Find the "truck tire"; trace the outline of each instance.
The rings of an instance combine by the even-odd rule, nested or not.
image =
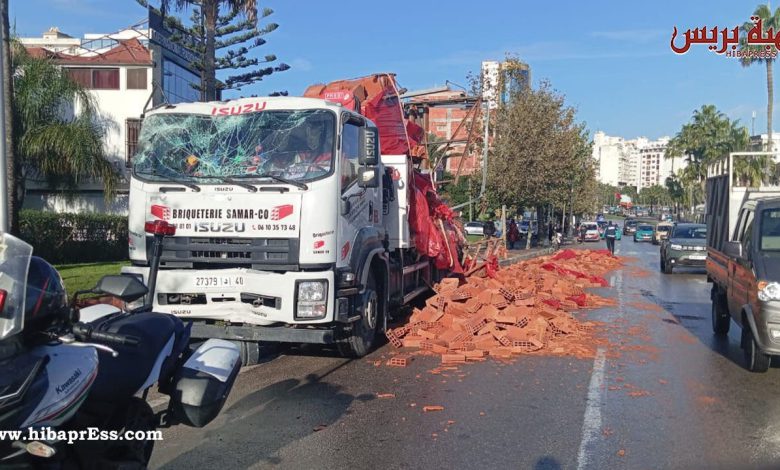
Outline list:
[[[730,329],[730,318],[724,296],[719,293],[716,287],[713,287],[711,306],[712,327],[715,334],[719,336],[726,336]]]
[[[375,279],[373,274],[369,274],[365,291],[362,297],[360,309],[360,319],[351,324],[351,328],[344,337],[337,343],[340,353],[346,357],[359,358],[368,354],[372,349],[376,341],[377,331],[381,315],[380,309],[381,305]]]
[[[239,348],[241,363],[242,367],[259,364],[260,360],[260,344],[256,341],[236,341],[235,343]]]
[[[771,357],[760,350],[756,342],[751,329],[747,321],[744,321],[742,328],[742,341],[746,365],[746,369],[751,372],[758,373],[763,373],[767,371],[771,363]]]

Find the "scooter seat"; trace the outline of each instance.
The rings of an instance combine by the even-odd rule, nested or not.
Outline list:
[[[147,312],[132,314],[123,314],[100,320],[94,324],[96,330],[104,332],[133,336],[140,340],[136,346],[116,345],[109,345],[120,354],[114,358],[110,353],[99,351],[99,364],[98,373],[89,398],[104,401],[113,401],[120,397],[131,397],[144,385],[155,366],[161,353],[169,344],[173,347],[177,336],[184,326],[179,319],[170,315]]]

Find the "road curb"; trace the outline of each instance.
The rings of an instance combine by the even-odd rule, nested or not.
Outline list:
[[[516,255],[510,257],[499,261],[499,266],[507,266],[513,264],[517,262],[542,256],[550,254],[554,251],[552,248],[543,248],[541,249],[536,249]]]

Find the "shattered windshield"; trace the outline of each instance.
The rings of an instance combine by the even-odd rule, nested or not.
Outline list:
[[[134,172],[141,177],[160,180],[175,179],[202,180],[206,183],[219,178],[271,175],[297,181],[313,180],[330,174],[333,163],[335,124],[335,114],[325,110],[307,110],[303,111],[267,111],[239,115],[217,116],[189,114],[160,114],[149,116],[144,120],[134,165]]]

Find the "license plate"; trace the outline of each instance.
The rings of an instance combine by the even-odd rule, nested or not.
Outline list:
[[[195,278],[195,287],[204,288],[238,287],[244,286],[244,277],[240,275],[233,275],[231,276],[199,276]]]
[[[706,259],[706,255],[691,255],[690,254],[689,259],[694,260],[704,260]]]

